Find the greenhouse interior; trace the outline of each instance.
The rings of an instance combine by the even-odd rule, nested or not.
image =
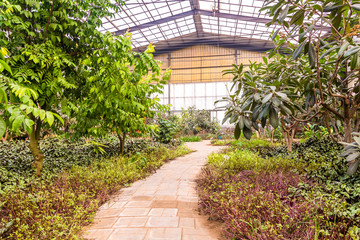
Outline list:
[[[360,0],[71,0],[1,0],[0,8],[0,239],[20,239],[148,240],[239,239],[266,240],[283,239],[360,240]]]

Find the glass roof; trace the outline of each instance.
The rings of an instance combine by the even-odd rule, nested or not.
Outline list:
[[[271,20],[258,10],[264,5],[264,0],[151,0],[126,0],[124,6],[121,6],[122,11],[118,13],[111,19],[107,18],[103,20],[103,25],[99,30],[103,32],[109,31],[117,35],[123,35],[128,29],[133,35],[133,44],[135,48],[145,47],[150,43],[161,43],[165,46],[169,46],[176,44],[194,44],[194,42],[201,43],[204,41],[220,42],[225,40],[229,44],[233,44],[237,42],[241,39],[251,40],[251,43],[259,43],[265,45],[275,27],[273,26],[267,28],[265,24]]]

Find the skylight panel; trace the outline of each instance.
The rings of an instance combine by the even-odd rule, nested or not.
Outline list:
[[[215,6],[213,2],[200,0],[199,2],[200,8],[200,9],[207,10],[211,10],[211,11],[213,10]]]

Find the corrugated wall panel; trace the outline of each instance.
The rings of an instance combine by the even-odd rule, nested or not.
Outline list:
[[[237,63],[238,64],[242,63],[246,65],[249,64],[249,60],[258,62],[262,62],[262,57],[266,55],[265,53],[241,50],[237,50],[230,48],[219,47],[206,45],[198,45],[171,52],[170,53],[170,67],[172,70],[171,83],[212,82],[225,81],[231,81],[232,77],[231,75],[223,76],[222,71],[231,68],[231,65]],[[163,61],[162,68],[165,69],[168,67],[168,54],[163,54],[155,57],[157,59]]]

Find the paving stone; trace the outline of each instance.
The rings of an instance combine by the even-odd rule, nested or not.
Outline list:
[[[100,207],[95,220],[83,236],[85,238],[96,240],[124,240],[128,239],[135,240],[139,239],[155,240],[157,239],[162,240],[166,239],[173,240],[198,240],[217,239],[219,236],[219,231],[211,227],[207,222],[207,217],[200,215],[196,210],[198,207],[198,197],[195,189],[196,185],[195,180],[206,160],[207,156],[213,151],[220,149],[220,147],[209,146],[209,140],[197,143],[188,143],[188,146],[197,150],[196,152],[176,159],[164,165],[154,174],[143,180],[136,182],[129,187],[123,189],[107,203]]]
[[[174,227],[178,227],[179,223],[179,217],[160,217],[154,216],[156,217],[149,217],[149,219],[146,225],[148,227],[167,227],[171,228]]]
[[[98,229],[96,230],[90,230],[86,232],[84,236],[84,240],[107,240],[110,235],[114,230],[115,229]]]
[[[145,216],[149,213],[150,209],[151,208],[126,208],[121,212],[120,216]]]
[[[148,217],[120,217],[117,221],[113,226],[114,228],[129,227],[145,227],[147,220],[148,222]]]
[[[107,209],[98,211],[95,216],[95,218],[101,218],[112,217],[116,217],[120,216],[120,215],[123,210],[124,209],[117,209],[109,208]]]
[[[164,208],[152,208],[149,213],[148,215],[151,216],[162,216],[163,212],[164,212]]]
[[[140,207],[150,207],[150,206],[152,202],[153,201],[130,201],[124,206],[127,207],[135,207],[139,208]]]
[[[195,227],[195,218],[181,217],[180,216],[179,227],[184,228],[189,228],[194,229]]]
[[[148,230],[145,228],[120,228],[114,230],[108,239],[109,240],[142,240],[144,239],[146,235]]]
[[[162,214],[162,216],[177,216],[178,209],[176,208],[165,208]]]
[[[109,217],[111,218],[107,218],[95,219],[93,225],[92,224],[91,229],[105,228],[109,229],[113,226],[116,221],[117,221],[118,217]]]
[[[148,240],[181,240],[182,233],[182,229],[180,228],[152,228],[154,229],[149,229],[149,230],[145,239]]]

